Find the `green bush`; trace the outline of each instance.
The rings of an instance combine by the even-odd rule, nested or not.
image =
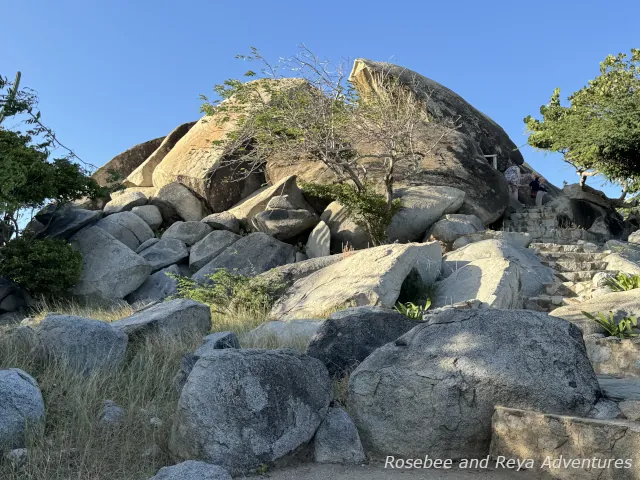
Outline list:
[[[271,308],[283,288],[280,284],[269,281],[261,277],[249,277],[232,272],[225,269],[220,269],[208,277],[213,284],[202,284],[190,278],[178,276],[168,273],[167,275],[177,280],[177,291],[174,297],[192,299],[209,305],[216,311],[222,313],[233,311],[254,311],[263,312]]]
[[[367,231],[376,245],[384,244],[387,239],[386,231],[393,217],[402,207],[401,201],[395,198],[389,206],[384,195],[375,192],[372,185],[367,184],[363,190],[359,191],[350,184],[330,184],[326,185],[311,183],[302,183],[301,187],[305,194],[327,200],[336,201],[343,205],[354,222]]]
[[[622,272],[619,272],[616,277],[610,278],[606,280],[606,284],[613,290],[619,292],[624,291],[628,291],[640,288],[640,275],[629,275]]]
[[[10,279],[33,295],[50,298],[64,296],[72,286],[73,287],[80,277],[83,261],[82,255],[73,249],[69,243],[59,239],[35,239],[30,236],[22,236],[7,243],[7,245],[0,249],[0,276]]]
[[[639,336],[635,329],[637,328],[637,318],[634,316],[626,317],[618,321],[615,320],[613,312],[609,312],[609,317],[599,312],[595,315],[583,311],[582,313],[588,318],[599,324],[606,332],[607,336],[614,336],[620,338],[630,338]]]

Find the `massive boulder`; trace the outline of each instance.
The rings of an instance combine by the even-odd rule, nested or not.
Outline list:
[[[159,208],[154,205],[144,205],[142,206],[137,206],[132,208],[132,212],[137,215],[145,221],[149,226],[152,230],[156,230],[162,225],[163,219]]]
[[[111,323],[112,328],[124,332],[132,339],[153,335],[158,335],[166,339],[174,339],[195,334],[204,336],[211,330],[211,313],[208,306],[196,301],[187,299],[175,299],[154,305],[126,318]]]
[[[484,230],[484,226],[479,218],[474,215],[446,214],[432,226],[425,236],[425,241],[428,241],[431,237],[450,246],[457,238]]]
[[[145,205],[147,202],[147,197],[141,192],[131,191],[115,196],[106,204],[103,210],[106,215],[132,210],[135,207]]]
[[[306,354],[321,360],[325,365],[332,376],[340,376],[352,370],[375,350],[385,344],[394,340],[403,335],[421,322],[410,319],[393,310],[376,307],[356,307],[340,311],[333,314],[322,324],[309,343]]]
[[[240,224],[238,220],[232,213],[228,212],[221,212],[209,215],[201,220],[202,222],[207,224],[214,230],[227,230],[237,234],[241,233],[240,232]]]
[[[209,283],[208,275],[214,274],[216,270],[223,268],[240,275],[251,276],[257,275],[279,266],[295,262],[295,247],[280,241],[261,232],[257,232],[241,238],[234,243],[195,273],[192,278],[198,282]]]
[[[205,223],[197,221],[187,221],[185,222],[177,222],[167,229],[162,236],[162,239],[177,239],[192,247],[194,245],[212,232],[211,227]]]
[[[308,258],[316,258],[330,255],[331,233],[329,227],[324,221],[320,221],[310,234],[305,248],[305,252]]]
[[[297,178],[295,175],[281,179],[272,185],[261,188],[229,209],[229,213],[235,216],[240,223],[245,228],[252,228],[252,221],[255,216],[267,209],[269,203],[275,196],[287,196],[288,203],[298,208],[312,212],[313,210],[304,197],[296,182]]]
[[[319,360],[288,350],[223,349],[210,351],[196,362],[181,392],[169,446],[172,454],[179,459],[198,459],[224,467],[233,475],[243,473],[262,464],[271,462],[291,453],[310,440],[326,415],[332,395],[330,378],[324,366]]]
[[[207,235],[195,244],[190,250],[189,263],[191,269],[198,270],[207,264],[223,251],[241,238],[241,236],[226,230],[215,230]]]
[[[83,266],[80,278],[72,290],[73,295],[102,300],[107,299],[121,299],[141,286],[151,273],[152,267],[147,261],[101,228],[94,226],[82,230],[71,237],[70,242],[83,256]]]
[[[260,279],[272,285],[280,285],[282,289],[281,294],[296,281],[309,275],[321,269],[343,260],[345,257],[341,254],[336,254],[328,256],[309,259],[273,268],[259,275]]]
[[[400,199],[402,203],[402,208],[393,218],[387,230],[389,241],[398,241],[402,243],[421,241],[429,227],[435,223],[442,215],[454,213],[460,209],[465,197],[465,192],[456,188],[424,186],[420,187],[401,188],[394,190],[394,197]]]
[[[520,165],[524,163],[523,156],[504,130],[489,117],[475,108],[454,92],[440,84],[407,68],[383,62],[376,62],[365,59],[355,59],[349,79],[361,94],[379,90],[379,84],[390,77],[395,79],[412,91],[418,99],[424,102],[427,111],[431,119],[438,123],[444,123],[460,117],[460,132],[468,136],[477,143],[485,155],[498,154],[498,170],[503,171],[511,164]]]
[[[35,220],[45,227],[38,232],[37,236],[41,238],[57,238],[68,239],[83,228],[93,225],[103,217],[103,212],[83,209],[68,205],[68,206],[59,207],[55,205],[49,205],[43,209],[35,216]]]
[[[165,137],[160,137],[155,139],[139,144],[118,155],[97,170],[91,175],[100,185],[105,186],[118,183],[119,179],[113,180],[112,177],[113,172],[121,179],[125,178],[131,173],[151,155],[160,145]]]
[[[228,134],[237,132],[241,129],[240,120],[242,115],[232,109],[226,109],[200,119],[176,144],[156,167],[153,173],[153,186],[163,186],[173,182],[180,181],[206,200],[213,212],[224,211],[259,188],[265,178],[261,174],[252,174],[240,178],[234,178],[234,174],[238,172],[239,165],[229,165],[233,153],[219,143],[226,139]],[[281,80],[260,80],[270,83],[269,88],[286,90],[300,88],[308,88],[308,83],[300,79],[283,79]],[[237,100],[233,97],[225,101],[225,106],[233,105]],[[269,92],[264,90],[264,97],[268,102]]]
[[[428,323],[417,326],[405,335],[373,352],[349,377],[349,406],[366,451],[374,457],[397,456],[405,458],[423,457],[456,459],[485,457],[489,452],[492,413],[497,405],[568,415],[586,416],[600,396],[600,389],[587,355],[580,331],[570,323],[539,312],[526,311],[480,310],[459,310],[452,309],[438,315]]]
[[[153,272],[155,272],[168,266],[181,262],[189,256],[189,250],[184,242],[175,238],[162,238],[144,250],[140,251],[140,255],[150,266]]]
[[[179,266],[174,264],[158,271],[149,276],[145,282],[136,290],[126,297],[126,301],[132,304],[139,302],[154,302],[162,300],[176,293],[177,289],[177,280],[167,275],[167,273],[179,276],[185,273],[181,270]]]
[[[60,361],[76,371],[89,374],[102,370],[117,368],[124,359],[128,340],[126,335],[116,330],[109,324],[102,321],[75,316],[48,314],[35,331],[41,355]]]
[[[196,122],[188,122],[177,127],[163,139],[161,144],[139,166],[129,174],[123,184],[128,187],[154,187],[152,179],[153,172],[157,166],[181,138],[194,126]]]
[[[486,240],[471,244],[445,255],[443,259],[442,276],[447,278],[458,269],[463,267],[469,263],[478,260],[490,258],[497,259],[503,259],[516,264],[520,269],[521,294],[532,298],[541,293],[545,286],[551,285],[554,280],[554,274],[552,269],[542,264],[536,254],[531,250],[517,246],[508,242],[497,240]]]
[[[26,440],[25,435],[27,428],[43,420],[45,414],[43,398],[36,380],[22,370],[15,368],[0,370],[0,453],[13,449],[25,447]]]
[[[371,247],[373,244],[371,237],[363,227],[356,224],[349,214],[346,208],[336,201],[328,205],[321,215],[321,221],[327,225],[330,235],[330,250],[336,253],[341,252],[348,246],[359,250]]]
[[[256,215],[253,219],[252,225],[257,230],[268,234],[280,240],[290,240],[302,234],[311,230],[317,225],[319,220],[317,214],[305,209],[286,209],[276,208],[266,210]]]
[[[124,211],[103,218],[95,224],[102,229],[127,246],[134,251],[143,243],[154,237],[154,233],[148,224],[140,217],[134,213],[128,211]]]
[[[594,321],[586,317],[582,312],[586,312],[596,316],[599,312],[608,317],[610,312],[612,312],[616,321],[620,321],[622,318],[632,316],[640,317],[640,290],[634,290],[619,292],[614,292],[606,294],[574,304],[560,307],[550,312],[550,315],[564,319],[578,326],[585,335],[595,333],[604,333],[602,327]]]
[[[159,208],[166,223],[170,224],[176,220],[175,215],[185,221],[199,221],[207,215],[207,209],[201,200],[188,188],[180,183],[172,182],[162,186],[149,202]]]
[[[272,311],[273,318],[288,319],[313,317],[328,310],[334,310],[344,305],[361,306],[369,305],[392,308],[401,295],[401,291],[417,287],[421,288],[432,285],[440,272],[442,255],[439,243],[434,242],[423,244],[401,244],[385,245],[357,252],[341,261],[321,269],[295,282],[275,305]]]

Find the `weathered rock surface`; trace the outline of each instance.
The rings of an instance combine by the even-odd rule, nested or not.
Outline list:
[[[143,258],[101,228],[94,226],[82,230],[74,235],[70,240],[71,244],[83,255],[83,269],[79,280],[72,290],[74,295],[104,299],[121,299],[138,288],[148,277],[152,270],[151,265]]]
[[[199,221],[208,214],[207,210],[202,201],[197,197],[186,186],[175,182],[164,185],[151,200],[150,203],[155,205],[161,210],[164,220],[170,223],[173,217],[171,209],[184,221]]]
[[[51,358],[57,359],[76,371],[89,374],[102,370],[117,368],[124,359],[128,340],[125,334],[111,327],[111,325],[102,321],[75,316],[48,314],[35,331],[41,354]]]
[[[344,409],[337,407],[333,407],[328,410],[327,415],[315,434],[314,441],[314,456],[315,462],[322,463],[330,463],[357,464],[365,461],[365,454],[355,425],[352,420]]]
[[[154,237],[153,231],[145,221],[133,212],[125,211],[120,213],[116,213],[105,217],[96,223],[96,226],[102,229],[134,251],[144,242]]]
[[[145,221],[149,226],[152,230],[156,230],[162,225],[163,219],[160,211],[158,207],[154,205],[145,205],[133,207],[131,211]]]
[[[376,83],[379,74],[397,78],[399,82],[411,89],[420,100],[424,101],[429,115],[435,122],[444,123],[458,117],[462,119],[460,131],[473,139],[486,155],[498,154],[498,170],[503,171],[511,164],[520,165],[524,163],[522,155],[505,131],[495,122],[486,115],[475,108],[454,92],[442,85],[407,68],[383,62],[377,62],[360,58],[355,60],[349,79],[361,93],[378,90]]]
[[[394,197],[399,198],[402,202],[403,207],[393,218],[387,230],[387,234],[391,242],[398,240],[400,243],[422,241],[426,231],[441,217],[445,214],[454,213],[460,209],[464,201],[465,192],[456,188],[431,186],[417,187],[399,188],[394,191]]]
[[[259,231],[242,238],[226,249],[194,274],[192,278],[198,282],[209,283],[207,275],[211,275],[218,269],[223,268],[247,276],[253,276],[279,266],[295,262],[295,248]]]
[[[177,265],[171,265],[152,274],[147,279],[138,289],[127,296],[126,299],[131,305],[137,302],[153,302],[162,300],[176,293],[177,281],[166,274],[182,275],[183,273]]]
[[[496,240],[488,240],[474,243],[447,254],[443,257],[442,276],[446,278],[459,268],[464,267],[467,263],[482,259],[492,258],[505,260],[516,263],[520,270],[521,295],[532,297],[541,293],[546,285],[551,285],[554,280],[554,274],[552,269],[542,264],[536,254],[531,250],[519,247],[507,242]],[[447,289],[443,289],[445,294]]]
[[[281,294],[296,281],[309,275],[321,269],[341,261],[345,258],[342,254],[337,254],[324,257],[320,257],[301,261],[296,261],[295,263],[283,265],[269,270],[259,275],[264,280],[274,285],[279,284],[282,288]]]
[[[252,221],[254,217],[265,210],[273,197],[286,195],[290,203],[298,208],[312,212],[313,210],[306,201],[296,182],[296,175],[282,179],[271,186],[264,187],[256,191],[229,209],[229,213],[233,214],[238,220],[243,227],[248,228],[252,227]]]
[[[144,242],[136,249],[136,253],[140,254],[140,253],[154,245],[160,241],[160,239],[156,237],[154,237]]]
[[[630,234],[627,241],[632,244],[638,245],[640,248],[640,230],[639,230],[635,232],[631,234]]]
[[[618,420],[599,420],[541,413],[520,409],[497,407],[493,416],[491,454],[494,458],[498,456],[522,460],[532,459],[537,468],[548,462],[545,469],[553,478],[567,480],[612,480],[634,479],[640,477],[640,457],[637,446],[640,442],[640,428],[637,423]]]
[[[316,359],[287,350],[251,350],[223,349],[210,353],[196,362],[182,390],[170,441],[171,453],[178,458],[194,458],[221,465],[235,475],[285,456],[310,440],[326,415],[331,397],[331,382],[325,367]]]
[[[196,243],[190,250],[189,265],[192,269],[198,270],[203,267],[223,251],[241,238],[241,236],[226,230],[215,230],[207,235]]]
[[[116,156],[97,170],[92,176],[100,185],[105,186],[117,182],[109,181],[112,175],[112,171],[118,174],[119,178],[125,178],[131,173],[151,155],[160,145],[165,137],[160,137],[137,145]]]
[[[339,203],[335,201],[328,205],[321,215],[321,221],[327,225],[330,231],[330,247],[333,252],[342,252],[345,247],[350,246],[356,249],[364,249],[372,246],[373,242],[370,236],[363,227],[356,224],[351,218],[346,208]]]
[[[44,418],[44,401],[36,380],[22,370],[15,368],[0,370],[0,452],[25,446],[25,431],[31,423],[41,422]]]
[[[328,310],[334,310],[342,305],[363,306],[368,305],[392,308],[399,297],[405,280],[427,286],[432,285],[440,272],[442,255],[440,245],[436,242],[422,244],[402,244],[386,245],[357,252],[341,261],[317,271],[295,282],[273,308],[272,315],[276,318],[287,319],[312,317]]]
[[[619,252],[617,253],[613,253],[605,257],[603,261],[607,262],[607,270],[616,270],[631,275],[640,275],[640,257],[628,252]]]
[[[170,339],[179,338],[184,335],[205,335],[211,330],[211,313],[208,306],[192,300],[184,299],[175,299],[154,305],[133,315],[111,323],[112,327],[127,334],[130,340],[137,337],[155,335]]]
[[[614,312],[614,318],[618,321],[631,315],[640,316],[640,297],[637,290],[622,292],[616,292],[603,295],[571,305],[563,306],[552,311],[549,315],[562,318],[576,325],[582,330],[585,335],[596,333],[604,333],[604,330],[595,322],[585,317],[581,312],[585,311],[594,315],[600,312],[608,316],[609,312]]]
[[[228,348],[240,348],[239,340],[234,332],[216,332],[208,335],[203,339],[203,344],[193,353],[198,357],[204,356],[213,350]]]
[[[596,374],[618,375],[640,377],[640,340],[636,338],[629,338],[623,339],[616,337],[604,337],[601,335],[593,334],[585,336],[584,340],[589,358]]]
[[[322,257],[330,255],[331,237],[331,233],[329,227],[324,221],[320,221],[311,233],[306,244],[305,253],[310,258]]]
[[[162,236],[163,239],[177,239],[185,243],[186,245],[191,246],[200,241],[212,231],[211,227],[204,223],[197,221],[188,221],[184,222],[176,222],[167,229]]]
[[[115,197],[106,204],[103,210],[105,215],[113,214],[131,210],[135,207],[145,205],[148,200],[144,193],[133,191],[124,193]]]
[[[57,238],[68,239],[83,228],[93,225],[103,217],[102,211],[95,211],[82,209],[71,206],[67,206],[60,208],[50,205],[41,210],[34,218],[45,227],[38,233],[38,237],[43,238]]]
[[[531,409],[552,413],[584,416],[591,410],[600,394],[598,382],[588,359],[580,332],[574,325],[540,312],[487,309],[483,310],[448,310],[427,323],[416,327],[402,337],[376,350],[351,374],[349,384],[349,406],[366,451],[375,457],[394,455],[406,458],[428,455],[433,458],[482,458],[488,454],[491,435],[491,416],[496,405]]]
[[[470,234],[460,237],[453,242],[452,249],[455,250],[463,247],[471,243],[480,242],[486,240],[500,240],[514,245],[519,247],[526,248],[530,245],[534,238],[528,233],[485,230],[480,232]]]
[[[522,308],[523,302],[521,290],[521,270],[515,262],[501,258],[494,258],[488,257],[469,262],[454,271],[443,280],[436,283],[436,292],[431,304],[435,308],[472,300],[478,300],[489,307],[507,309],[515,309]]]
[[[162,238],[151,246],[140,252],[140,256],[150,265],[153,272],[155,272],[170,265],[177,263],[189,257],[189,252],[184,242],[176,238]]]
[[[277,321],[268,321],[263,323],[243,336],[243,342],[251,346],[262,348],[280,348],[284,346],[291,348],[296,347],[305,347],[309,341],[322,325],[323,320],[319,319],[299,319],[301,320]]]
[[[356,307],[340,311],[333,314],[322,324],[309,343],[307,350],[308,355],[317,358],[323,362],[332,376],[341,376],[351,371],[375,350],[389,342],[393,341],[421,323],[410,319],[393,310],[376,307]]]
[[[214,230],[227,230],[237,234],[241,233],[240,232],[240,224],[238,220],[232,213],[228,212],[221,212],[209,215],[201,220],[203,222],[210,226]]]
[[[152,179],[153,172],[158,164],[162,161],[167,154],[175,145],[193,126],[197,122],[188,122],[177,127],[163,139],[161,144],[134,170],[129,174],[123,184],[129,187],[154,187]]]
[[[294,210],[277,208],[279,209],[269,209],[259,213],[253,217],[252,224],[255,230],[266,233],[280,240],[289,240],[313,229],[319,220],[317,215],[305,209],[296,209]]]
[[[226,470],[219,466],[204,462],[192,460],[188,460],[176,465],[161,468],[155,476],[149,480],[232,480],[232,478]]]
[[[484,226],[479,218],[474,215],[446,214],[432,226],[425,236],[424,241],[428,241],[432,237],[434,239],[447,244],[452,244],[457,238],[484,230]]]

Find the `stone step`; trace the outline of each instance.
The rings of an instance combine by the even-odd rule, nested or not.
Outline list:
[[[598,271],[606,270],[608,263],[601,261],[586,261],[582,262],[578,261],[550,261],[542,258],[541,263],[552,268],[558,272],[568,272],[591,271],[593,270]]]
[[[535,251],[542,261],[546,261],[555,262],[559,261],[582,262],[595,262],[602,261],[610,254],[606,253],[576,252],[566,252],[568,251],[552,252],[540,250]]]
[[[594,275],[599,272],[596,270],[589,270],[585,271],[580,271],[560,272],[556,272],[556,277],[565,282],[582,282],[587,281],[592,279]],[[615,274],[616,272],[612,271],[608,271],[604,270],[605,272]]]
[[[560,244],[552,242],[532,242],[529,247],[530,248],[537,251],[548,252],[563,252],[586,253],[593,253],[597,250],[597,246],[590,245],[570,244]]]

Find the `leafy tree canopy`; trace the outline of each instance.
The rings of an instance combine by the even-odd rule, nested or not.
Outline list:
[[[627,192],[634,193],[640,192],[640,49],[632,49],[630,55],[621,53],[616,56],[610,55],[600,64],[600,75],[591,81],[584,87],[568,97],[569,106],[562,106],[559,89],[555,90],[549,103],[540,108],[541,120],[529,116],[524,119],[529,136],[528,143],[535,148],[562,153],[565,161],[574,166],[584,182],[587,176],[602,174],[609,182],[623,186],[623,200]]]

